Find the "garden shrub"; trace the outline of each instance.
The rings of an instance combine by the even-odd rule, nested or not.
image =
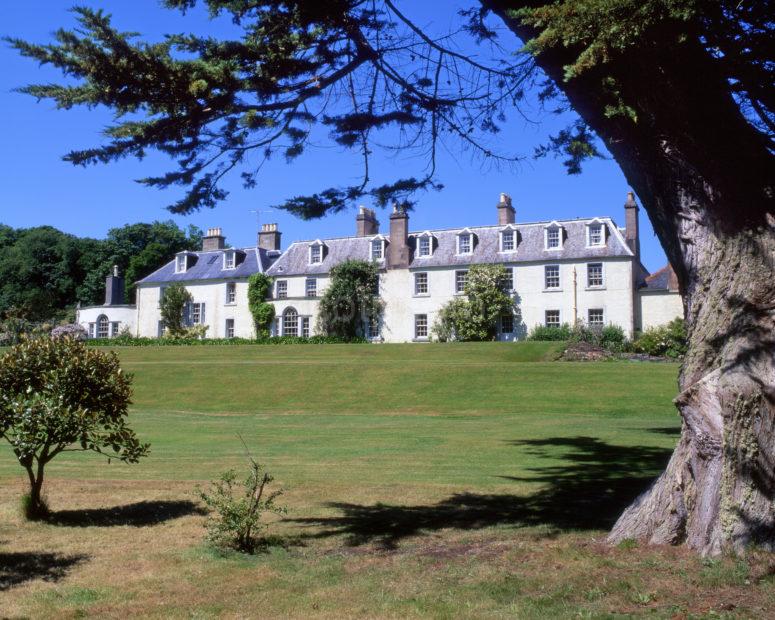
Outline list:
[[[285,514],[286,508],[276,504],[277,498],[282,495],[283,489],[268,490],[274,478],[258,463],[252,457],[248,457],[250,465],[248,476],[240,483],[234,470],[225,471],[219,478],[211,483],[209,491],[199,491],[199,496],[211,512],[205,524],[207,531],[207,540],[215,547],[222,550],[231,549],[248,553],[254,552],[263,540],[261,535],[268,525],[261,520],[265,513]]]
[[[70,337],[79,340],[86,340],[88,335],[85,329],[81,325],[73,323],[74,324],[67,324],[58,326],[52,329],[50,333],[51,337],[54,338]]]
[[[275,309],[273,304],[266,302],[272,285],[272,278],[263,273],[256,273],[250,276],[248,283],[248,305],[254,321],[257,338],[269,337],[270,333],[270,327],[275,316]]]
[[[378,288],[379,275],[376,263],[360,260],[347,260],[332,268],[330,274],[330,283],[320,300],[317,327],[319,333],[344,339],[352,339],[366,334],[368,323],[378,321],[382,313],[384,305],[375,292]]]
[[[639,335],[633,344],[633,349],[637,352],[655,356],[662,356],[676,359],[683,356],[687,349],[687,335],[683,319],[677,318],[664,325],[647,329]]]
[[[529,332],[527,339],[537,341],[567,341],[571,339],[572,329],[567,323],[557,327],[537,325]]]
[[[333,336],[315,335],[306,338],[295,336],[265,337],[253,339],[243,338],[162,338],[138,337],[119,335],[118,337],[106,339],[92,339],[88,341],[89,346],[98,347],[130,346],[143,347],[174,346],[195,346],[278,345],[301,344],[364,344],[369,342],[364,337],[346,338],[341,338]]]
[[[432,336],[441,341],[455,340],[464,341],[481,341],[494,340],[497,336],[500,317],[505,314],[514,314],[516,308],[513,297],[506,289],[507,275],[506,269],[501,265],[484,264],[473,266],[469,269],[464,290],[465,298],[454,299],[441,309],[431,330]]]
[[[159,304],[161,319],[165,328],[165,335],[176,337],[180,336],[185,337],[184,322],[184,311],[186,304],[190,303],[193,299],[189,291],[181,283],[173,283],[165,288],[163,296]]]

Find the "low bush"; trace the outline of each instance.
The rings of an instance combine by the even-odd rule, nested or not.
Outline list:
[[[261,345],[318,344],[364,344],[370,342],[366,339],[361,337],[346,339],[330,336],[314,335],[306,338],[295,336],[268,337],[253,339],[243,338],[165,338],[137,337],[121,334],[115,338],[99,339],[92,339],[87,342],[91,346],[105,346],[109,347],[124,346],[150,347],[155,346],[186,346]]]
[[[252,554],[260,545],[263,531],[268,527],[262,520],[263,515],[267,513],[283,514],[287,512],[286,508],[276,504],[276,499],[284,493],[281,488],[270,491],[268,487],[274,479],[259,463],[249,456],[250,466],[248,476],[240,483],[234,470],[229,470],[223,473],[218,480],[212,482],[209,491],[199,491],[199,496],[211,512],[205,524],[208,542],[217,548],[224,550],[231,549]]]
[[[529,332],[527,339],[537,341],[567,341],[571,339],[572,329],[567,323],[557,327],[537,325]]]
[[[72,323],[74,324],[66,324],[58,326],[52,329],[50,333],[51,337],[54,338],[70,337],[79,340],[87,340],[87,332],[81,325]]]
[[[677,318],[667,324],[648,329],[640,334],[633,344],[633,351],[654,356],[662,356],[674,359],[681,358],[687,351],[687,335],[683,319]]]

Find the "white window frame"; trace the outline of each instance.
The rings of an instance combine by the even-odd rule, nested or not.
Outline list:
[[[288,280],[284,279],[278,279],[275,283],[275,299],[288,299]],[[283,289],[281,292],[281,284]]]
[[[188,257],[186,253],[176,255],[175,266],[175,273],[184,273],[187,271],[188,263]],[[182,266],[180,265],[182,260]]]
[[[225,321],[225,329],[224,333],[226,338],[235,338],[235,320],[232,318],[227,318]]]
[[[499,238],[499,251],[506,253],[517,252],[517,229],[509,225],[500,231]],[[508,235],[511,240],[512,247],[510,249],[506,249],[504,241]]]
[[[465,286],[467,282],[468,270],[456,270],[454,273],[454,290],[455,294],[460,295],[465,294]],[[463,279],[462,286],[458,288],[458,274],[464,274]]]
[[[552,222],[544,227],[544,249],[547,251],[558,251],[563,249],[564,241],[564,229],[558,222]],[[554,247],[550,247],[549,242],[549,232],[557,231],[557,239],[558,245]]]
[[[385,241],[383,237],[375,237],[370,241],[369,254],[371,261],[376,262],[383,261],[385,257]],[[375,249],[378,248],[378,255],[375,255]]]
[[[287,307],[283,312],[281,316],[282,335],[284,336],[288,335],[297,336],[299,335],[300,321],[300,317],[298,311],[292,307]],[[292,316],[295,316],[295,333],[290,333],[286,328],[286,324],[290,325],[290,321],[286,321]]]
[[[100,339],[105,339],[110,337],[110,321],[107,315],[102,314],[97,317],[96,324],[95,338]]]
[[[544,313],[544,327],[562,327],[562,315],[560,310],[556,309],[547,309]],[[549,313],[556,313],[557,317],[557,325],[549,324],[548,317]]]
[[[587,312],[587,322],[588,326],[597,326],[601,327],[605,326],[605,312],[604,308],[589,308]],[[599,312],[601,317],[600,322],[593,323],[591,320],[591,312]]]
[[[414,296],[429,296],[429,276],[428,272],[414,272]],[[421,280],[424,280],[424,290],[420,292],[419,287]]]
[[[305,279],[305,296],[308,298],[317,298],[317,278],[310,277]]]
[[[191,325],[202,325],[206,323],[206,304],[203,302],[193,302],[191,305]]]
[[[562,291],[562,283],[561,274],[562,276],[561,266],[558,264],[553,264],[549,265],[544,265],[544,291]],[[557,286],[549,286],[549,279],[548,270],[551,268],[556,268],[557,272]]]
[[[225,305],[232,305],[236,304],[236,282],[227,282],[226,286]]]
[[[591,262],[586,264],[586,288],[591,289],[601,289],[605,287],[605,270],[603,262]],[[594,266],[600,265],[600,284],[592,284],[590,276],[590,269]]]
[[[514,267],[505,267],[507,274],[506,282],[507,284],[506,288],[506,292],[511,293],[515,290],[514,281]]]
[[[472,232],[468,230],[464,230],[457,234],[457,255],[470,255],[473,253],[474,245],[474,236]],[[463,238],[468,238],[468,250],[463,251],[462,247],[462,243]]]
[[[310,265],[319,264],[323,263],[324,257],[324,245],[321,241],[317,241],[310,244],[309,249],[309,253],[308,260]],[[317,251],[317,260],[313,260],[315,257],[315,251]]]
[[[605,247],[606,237],[606,231],[605,224],[599,220],[593,220],[587,224],[586,230],[587,234],[586,244],[588,248],[601,247]],[[599,228],[600,234],[600,239],[598,243],[592,243],[592,232],[593,228]]]
[[[414,314],[414,340],[427,340],[429,332],[428,317],[426,313]],[[418,327],[420,327],[420,320],[422,316],[424,324],[423,328],[425,333],[423,335],[419,334]]]
[[[236,269],[236,252],[232,250],[228,250],[224,252],[223,259],[223,270],[231,270]]]
[[[300,323],[300,329],[301,337],[308,338],[310,337],[311,331],[310,327],[311,321],[309,316],[302,316]]]
[[[508,335],[513,335],[515,331],[514,316],[513,314],[503,314],[500,318],[500,326],[499,324],[501,334]],[[504,320],[509,320],[511,323],[511,329],[507,331],[504,328]]]
[[[433,236],[427,232],[417,236],[417,256],[420,258],[426,258],[432,256],[433,252]],[[423,252],[423,243],[427,243],[427,252]]]

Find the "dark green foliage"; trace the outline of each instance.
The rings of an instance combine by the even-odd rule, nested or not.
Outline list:
[[[141,444],[126,422],[131,393],[131,376],[122,372],[118,359],[113,352],[105,353],[87,348],[82,342],[69,338],[38,338],[13,346],[0,360],[0,436],[9,443],[21,466],[26,470],[30,484],[29,515],[41,516],[45,508],[41,495],[45,466],[64,450],[93,451],[127,463],[135,463],[148,453],[148,444]]]
[[[375,294],[379,280],[379,273],[375,263],[357,260],[347,260],[332,268],[330,274],[330,284],[324,293],[319,304],[318,331],[326,335],[348,340],[364,336],[370,321],[378,321],[383,309],[383,304]]]
[[[531,329],[527,338],[528,340],[543,341],[570,341],[573,329],[566,323],[558,327],[553,327],[538,325]]]
[[[126,301],[131,303],[134,292],[134,282],[161,267],[174,257],[175,253],[184,250],[195,250],[201,247],[202,232],[192,225],[186,233],[171,221],[157,222],[149,224],[141,223],[110,229],[105,240],[75,237],[48,226],[26,229],[15,229],[0,224],[0,317],[19,317],[34,322],[71,320],[72,309],[78,301],[85,305],[99,305],[105,301],[105,277],[111,273],[113,264],[118,266],[126,281]]]
[[[186,288],[181,283],[174,283],[164,288],[164,293],[159,305],[160,309],[160,314],[165,330],[165,335],[168,334],[173,337],[178,337],[184,334],[184,312],[187,304],[191,302],[193,298]]]
[[[633,343],[633,349],[637,352],[655,356],[663,356],[675,359],[683,356],[687,350],[687,335],[684,320],[677,318],[665,325],[648,329],[641,333]]]
[[[270,333],[270,328],[275,316],[275,309],[273,305],[266,302],[272,285],[272,278],[262,273],[257,273],[250,276],[248,283],[248,299],[249,309],[253,317],[255,325],[257,338],[268,338]]]
[[[328,344],[364,344],[368,342],[364,337],[342,338],[334,336],[314,335],[307,338],[296,336],[264,337],[254,339],[242,338],[200,338],[190,337],[166,338],[134,337],[130,335],[119,335],[118,337],[109,339],[92,339],[87,341],[88,346],[95,347],[106,347],[110,348],[118,346],[141,347],[180,346],[266,345],[309,344],[313,345]]]
[[[465,287],[465,299],[455,299],[442,308],[432,329],[433,335],[440,340],[481,341],[494,340],[496,336],[500,317],[505,314],[514,314],[516,307],[511,294],[505,291],[507,273],[503,265],[474,265],[469,269]]]
[[[248,474],[244,481],[238,483],[236,470],[229,470],[223,473],[218,480],[212,482],[209,491],[200,491],[199,496],[211,512],[206,523],[208,541],[218,549],[231,549],[248,553],[254,552],[261,543],[261,533],[268,525],[261,519],[265,513],[283,514],[287,512],[285,508],[277,505],[276,499],[283,494],[283,489],[268,490],[274,479],[265,468],[249,456],[250,465]]]
[[[151,149],[169,155],[176,167],[164,174],[139,180],[150,187],[184,186],[186,194],[167,208],[185,214],[202,207],[213,207],[229,195],[220,184],[227,173],[239,171],[244,185],[253,188],[263,163],[275,154],[293,162],[316,137],[328,136],[334,145],[357,152],[363,159],[363,177],[353,184],[325,188],[309,196],[290,197],[281,207],[307,219],[343,209],[366,194],[382,205],[394,200],[403,201],[414,191],[440,187],[434,179],[435,154],[439,137],[456,139],[474,154],[513,162],[517,157],[499,155],[488,139],[505,120],[504,109],[521,98],[529,67],[505,55],[489,63],[457,51],[462,41],[433,42],[389,1],[375,4],[361,0],[259,0],[253,1],[205,0],[211,15],[231,17],[238,34],[229,41],[196,34],[170,35],[154,45],[114,28],[105,12],[84,7],[74,8],[78,29],[57,31],[53,44],[37,45],[11,38],[10,42],[21,54],[61,70],[68,78],[67,84],[37,84],[19,89],[39,99],[51,99],[61,108],[105,106],[116,114],[117,122],[105,130],[106,142],[95,148],[71,152],[64,158],[76,165],[111,162],[126,157],[142,157]],[[397,179],[376,186],[369,175],[369,157],[383,142],[428,153],[430,167],[423,176]],[[165,6],[183,11],[198,4],[193,0],[166,0]],[[469,35],[459,30],[456,39]]]

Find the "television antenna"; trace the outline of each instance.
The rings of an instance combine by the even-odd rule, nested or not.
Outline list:
[[[254,213],[256,218],[256,228],[257,232],[260,231],[261,226],[260,225],[261,214],[265,214],[277,211],[273,209],[264,209],[262,210],[249,210],[250,213]]]

